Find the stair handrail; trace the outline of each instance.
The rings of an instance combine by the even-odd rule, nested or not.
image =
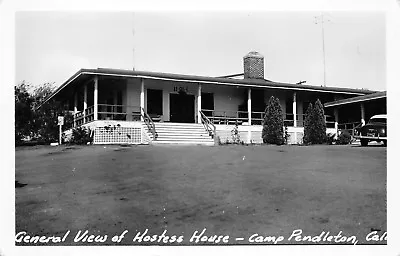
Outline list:
[[[215,126],[205,114],[201,111],[199,111],[201,116],[201,121],[204,127],[209,134],[214,138],[216,134],[216,128]]]
[[[151,132],[153,136],[153,140],[156,140],[158,136],[157,132],[156,131],[154,122],[150,116],[148,114],[142,106],[141,109],[141,114],[145,123],[149,130]]]
[[[364,123],[360,123],[356,122],[358,123],[353,123],[353,127],[351,136],[352,135],[354,137],[358,131],[359,128],[363,126],[361,125]]]

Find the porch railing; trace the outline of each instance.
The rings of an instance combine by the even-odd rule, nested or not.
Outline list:
[[[232,125],[236,124],[236,123],[240,125],[246,122],[248,122],[248,112],[246,111],[223,111],[206,109],[202,109],[201,111],[203,115],[209,119],[211,123],[216,124],[221,124]],[[264,112],[253,112],[251,113],[252,117],[252,124],[262,124],[263,118],[264,116]]]
[[[328,128],[335,128],[335,122],[334,117],[329,116],[325,116],[325,121],[327,129]]]
[[[202,111],[200,111],[201,117],[201,121],[203,125],[211,137],[212,136],[214,139],[216,134],[216,129],[215,125],[211,121]]]
[[[284,122],[285,126],[290,126],[288,127],[294,126],[293,114],[291,113],[286,113],[284,116]],[[306,116],[305,114],[296,114],[296,126],[299,127],[304,127],[304,123]],[[330,116],[326,116],[325,119],[326,127],[329,128],[334,128],[335,126],[335,122]]]
[[[284,126],[293,127],[294,125],[294,115],[291,113],[284,113]],[[296,115],[297,119],[296,124],[298,126],[303,125],[303,122],[298,118],[302,115]]]
[[[158,135],[155,128],[155,125],[152,119],[145,110],[144,108],[141,108],[142,111],[141,114],[145,123],[149,130],[152,134],[153,136],[153,140],[157,140]]]
[[[98,111],[97,120],[107,120],[128,121],[141,121],[141,115],[140,106],[120,105],[98,104]],[[89,122],[94,121],[95,118],[94,113],[94,104],[86,109],[78,112],[74,114],[75,126],[79,126]]]
[[[236,124],[236,123],[240,125],[244,123],[248,122],[248,111],[223,111],[206,109],[202,109],[202,114],[209,119],[211,123],[216,124],[223,124],[232,125]],[[262,125],[264,120],[265,112],[251,112],[252,120],[252,125]],[[294,127],[294,115],[291,113],[285,113],[283,117],[285,126]],[[303,127],[306,114],[296,114],[296,123],[297,127]],[[330,119],[330,116],[326,116],[326,122],[327,128],[335,128],[335,122]]]
[[[346,131],[352,136],[355,136],[357,132],[357,128],[361,127],[361,123],[359,122],[348,122],[346,123],[342,123],[338,124],[338,130],[343,131],[341,132]]]
[[[252,112],[251,114],[252,120],[252,124],[258,125],[262,125],[264,120],[265,112]]]
[[[132,109],[133,108],[137,108],[136,106],[120,105],[102,104],[98,104],[98,119],[101,120],[126,120],[129,113],[127,113],[128,108]]]
[[[85,114],[84,119],[85,123],[86,123],[90,122],[94,120],[94,106],[91,106],[84,110]]]
[[[80,111],[74,114],[75,126],[79,126],[83,124],[84,124],[84,112],[82,111]]]

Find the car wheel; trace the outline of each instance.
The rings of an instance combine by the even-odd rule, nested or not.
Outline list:
[[[361,146],[367,146],[368,144],[368,140],[366,139],[361,139],[360,142],[361,142]]]

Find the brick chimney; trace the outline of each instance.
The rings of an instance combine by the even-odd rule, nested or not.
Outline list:
[[[264,57],[259,53],[255,51],[252,51],[243,57],[244,69],[244,78],[247,79],[264,79]]]

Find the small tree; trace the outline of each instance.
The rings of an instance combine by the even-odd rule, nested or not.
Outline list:
[[[284,125],[284,142],[285,144],[289,144],[289,142],[290,136],[288,132],[288,128],[287,125]]]
[[[236,123],[234,128],[233,129],[232,131],[231,129],[231,134],[232,140],[234,144],[239,144],[240,142],[240,135],[238,127],[238,124]]]
[[[326,134],[326,124],[323,106],[319,99],[318,98],[314,105],[314,133],[315,139],[314,143],[317,144],[322,144],[326,142],[327,135]]]
[[[264,144],[265,143],[281,145],[284,144],[284,135],[283,126],[284,128],[283,112],[278,98],[271,96],[271,97],[265,110],[265,115],[263,125],[262,136]]]
[[[312,103],[309,103],[309,105],[307,109],[305,118],[304,123],[304,131],[303,142],[306,144],[312,143],[310,142],[314,139],[312,139],[313,129],[313,124],[312,124],[314,109]]]
[[[322,144],[326,142],[327,135],[326,134],[326,125],[324,112],[323,107],[319,99],[318,98],[314,105],[314,106],[310,103],[306,113],[304,124],[304,133],[303,140],[305,144]]]

